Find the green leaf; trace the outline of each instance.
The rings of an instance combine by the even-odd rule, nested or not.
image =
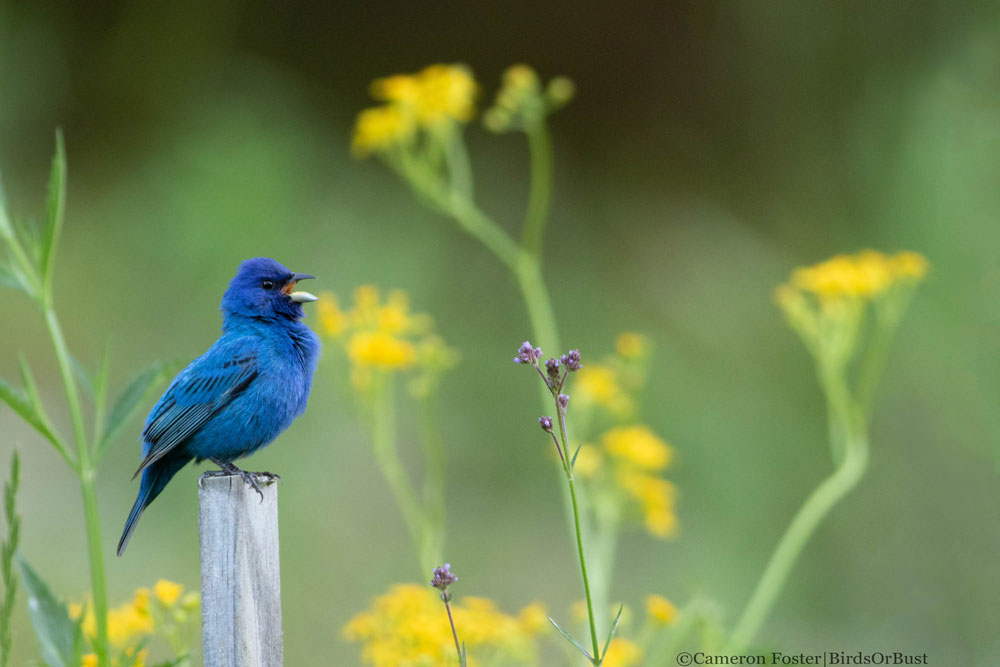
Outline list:
[[[461,645],[461,653],[459,657],[460,667],[467,667],[468,662],[467,655],[467,651],[465,642],[463,641]]]
[[[25,289],[18,277],[11,269],[0,263],[0,286],[16,289]]]
[[[593,663],[594,659],[584,647],[568,632],[561,627],[555,620],[550,617],[548,617],[549,622],[553,625],[558,632],[574,646],[589,660]]]
[[[83,364],[74,356],[70,354],[70,362],[73,372],[87,396],[94,402],[96,396],[94,382],[89,372]]]
[[[66,195],[66,161],[64,144],[61,130],[56,131],[56,151],[53,159],[48,188],[48,193],[46,209],[46,219],[41,233],[39,251],[39,264],[42,281],[46,284],[50,283],[52,271],[53,260],[63,224]]]
[[[28,608],[31,621],[40,644],[40,651],[43,662],[50,667],[76,667],[79,663],[76,658],[79,651],[78,636],[80,632],[80,624],[73,621],[69,616],[67,607],[54,596],[48,586],[20,555],[18,559],[28,597]]]
[[[26,357],[23,353],[19,353],[19,359],[22,383],[32,406],[43,421],[48,423],[35,381]]]
[[[600,667],[603,663],[608,651],[610,644],[619,625],[622,615],[624,607],[621,605],[615,618],[611,626],[599,660],[597,664]]]
[[[0,379],[0,399],[5,403],[26,422],[34,428],[62,452],[62,445],[58,438],[48,425],[47,421],[35,408],[30,400],[19,390]]]
[[[177,367],[176,363],[156,362],[139,373],[122,391],[113,403],[103,432],[103,436],[97,448],[96,459],[99,460],[116,435],[150,390],[169,376]]]
[[[98,443],[102,442],[105,424],[105,415],[107,404],[107,388],[110,364],[110,338],[106,345],[93,383],[94,401],[94,432],[93,442]]]
[[[575,464],[583,443],[581,442],[576,449],[573,455],[571,460],[570,467],[571,471],[575,469]]]
[[[39,248],[39,242],[33,222],[25,222],[20,216],[15,216],[12,220],[16,236],[25,247],[32,260],[37,261]]]

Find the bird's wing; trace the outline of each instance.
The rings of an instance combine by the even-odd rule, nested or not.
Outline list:
[[[259,374],[258,357],[249,345],[222,345],[218,344],[180,373],[151,412],[142,435],[145,452],[136,475],[191,436],[217,412],[249,388]]]

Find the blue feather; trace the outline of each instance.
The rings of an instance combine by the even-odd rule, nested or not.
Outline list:
[[[242,263],[222,300],[223,334],[209,350],[179,373],[149,414],[142,435],[142,459],[136,474],[142,473],[139,495],[127,520],[117,551],[121,556],[141,515],[177,472],[191,460],[212,459],[226,464],[253,453],[271,442],[305,411],[320,348],[318,337],[300,320],[304,315],[300,302],[292,299],[289,286],[306,275],[295,274],[273,260],[259,257]]]

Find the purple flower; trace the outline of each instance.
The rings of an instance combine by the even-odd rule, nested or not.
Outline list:
[[[433,578],[431,581],[431,586],[445,592],[448,587],[458,581],[458,577],[450,572],[450,563],[445,563],[444,565],[433,569]]]
[[[530,341],[525,341],[518,350],[518,356],[514,358],[514,363],[522,363],[532,365],[536,365],[542,354],[542,349],[533,347]]]
[[[561,361],[568,371],[577,371],[582,367],[581,360],[581,356],[579,350],[573,349],[566,354],[561,356]]]
[[[568,406],[569,396],[565,394],[560,394],[557,398],[557,405],[561,411],[565,412]]]
[[[538,421],[544,431],[551,433],[552,432],[553,424],[552,418],[547,416],[538,417]]]
[[[554,358],[549,358],[545,363],[546,368],[548,376],[552,380],[557,380],[560,375],[560,361]]]

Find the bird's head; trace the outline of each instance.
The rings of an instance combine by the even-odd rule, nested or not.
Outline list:
[[[291,271],[273,259],[259,257],[243,261],[223,297],[221,307],[224,317],[234,316],[261,319],[274,319],[280,316],[289,319],[301,319],[304,315],[302,303],[316,301],[317,297],[307,292],[293,290],[298,280],[314,278],[314,276]]]

